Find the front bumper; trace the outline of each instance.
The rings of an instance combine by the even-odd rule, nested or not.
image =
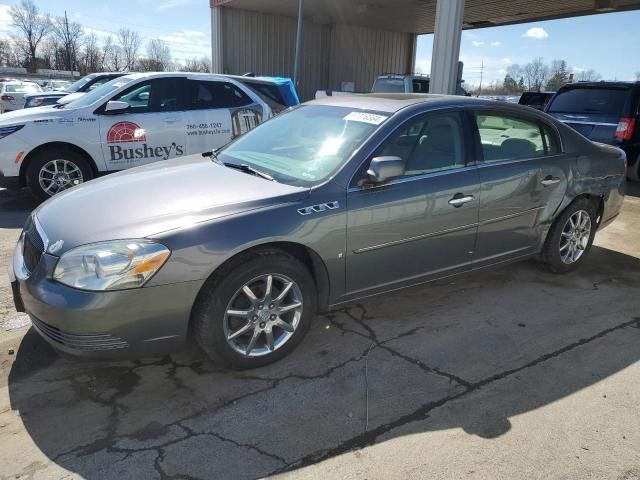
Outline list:
[[[45,253],[32,273],[26,279],[22,265],[15,266],[21,259],[21,241],[16,248],[10,272],[17,310],[21,307],[30,317],[35,330],[56,349],[75,355],[98,358],[126,358],[167,353],[186,341],[191,310],[202,282],[196,281],[119,291],[95,292],[78,290],[64,285],[51,279],[58,258]]]

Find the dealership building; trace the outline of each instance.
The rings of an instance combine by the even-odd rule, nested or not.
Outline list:
[[[636,9],[640,9],[640,0],[469,0],[210,0],[211,12],[212,58],[213,71],[218,73],[241,74],[252,72],[258,74],[294,77],[302,100],[313,98],[316,90],[327,89],[364,92],[369,90],[375,77],[383,73],[414,73],[417,34],[435,33],[431,67],[431,93],[453,93],[457,82],[460,41],[462,30]]]

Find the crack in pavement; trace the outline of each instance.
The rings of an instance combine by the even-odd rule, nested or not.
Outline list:
[[[419,326],[383,341],[379,340],[373,328],[366,324],[364,320],[370,320],[375,318],[368,315],[363,305],[358,304],[357,307],[362,311],[359,317],[352,313],[350,307],[345,308],[337,311],[344,314],[368,332],[368,335],[349,328],[335,319],[335,315],[329,314],[324,315],[327,320],[342,331],[355,334],[374,342],[375,346],[384,350],[396,357],[406,361],[416,366],[427,373],[432,373],[447,378],[450,382],[454,382],[466,388],[472,388],[471,383],[453,374],[434,367],[430,367],[423,362],[400,352],[387,345],[388,343],[413,334],[425,328],[424,326]]]
[[[540,356],[524,365],[495,374],[477,382],[471,383],[470,387],[454,395],[447,396],[437,400],[426,403],[417,409],[390,422],[382,425],[346,440],[336,447],[316,451],[288,464],[284,467],[271,472],[269,476],[310,465],[338,455],[374,444],[378,437],[394,429],[415,421],[427,418],[431,411],[448,403],[470,394],[486,386],[511,376],[522,371],[533,367],[620,330],[627,328],[640,328],[640,316],[631,320],[603,330],[589,337],[580,339],[552,352]]]

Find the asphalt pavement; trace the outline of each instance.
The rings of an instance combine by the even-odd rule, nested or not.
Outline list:
[[[80,478],[249,479],[266,477],[324,479],[411,479],[434,478],[505,479],[640,479],[640,206],[640,188],[632,186],[619,220],[598,235],[587,262],[577,272],[560,276],[541,271],[533,260],[375,297],[317,318],[307,338],[291,356],[268,367],[246,372],[227,372],[205,359],[196,347],[187,347],[166,357],[116,362],[90,362],[59,356],[33,332],[26,317],[14,312],[7,276],[0,273],[0,479]],[[9,254],[27,215],[37,203],[26,193],[0,192],[0,272],[6,271]]]

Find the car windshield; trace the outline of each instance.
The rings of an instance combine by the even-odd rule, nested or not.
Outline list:
[[[388,117],[387,113],[319,105],[306,105],[280,115],[245,134],[218,152],[218,159],[223,162],[239,165],[244,164],[271,175],[278,182],[299,186],[309,187],[319,184],[336,172],[348,159],[351,155],[378,127]]]
[[[69,92],[76,92],[78,91],[84,86],[96,77],[89,75],[87,75],[68,86],[65,90]]]
[[[616,88],[586,87],[584,88],[571,88],[559,91],[548,108],[548,113],[567,113],[590,114],[605,114],[619,116],[623,111],[630,90],[627,88]]]
[[[114,92],[131,81],[133,77],[127,76],[123,76],[110,81],[83,95],[79,98],[65,105],[70,108],[81,108],[89,106],[110,96]]]

